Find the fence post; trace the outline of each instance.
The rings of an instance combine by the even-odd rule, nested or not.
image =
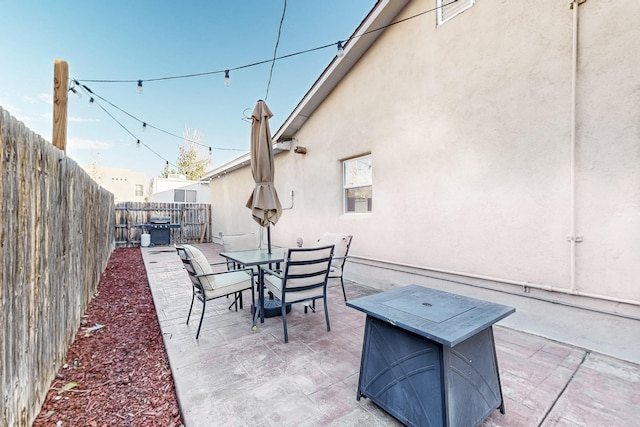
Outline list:
[[[53,125],[52,142],[54,146],[66,153],[67,116],[68,88],[68,62],[54,58],[54,83],[53,106]]]

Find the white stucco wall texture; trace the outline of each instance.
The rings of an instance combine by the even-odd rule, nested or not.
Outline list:
[[[327,230],[354,234],[351,254],[362,257],[544,285],[630,301],[640,300],[640,55],[630,54],[640,48],[640,26],[634,22],[640,14],[640,3],[635,0],[587,1],[579,7],[574,178],[572,186],[572,64],[573,12],[565,1],[539,0],[534,2],[478,0],[473,7],[437,28],[432,13],[389,27],[310,117],[296,135],[296,144],[307,147],[307,155],[286,152],[276,156],[276,186],[283,199],[294,189],[295,207],[285,212],[272,231],[274,243],[294,246],[297,236],[311,242]],[[226,204],[214,219],[233,231],[253,226],[245,203],[253,185],[248,167],[212,182],[212,200]],[[343,214],[342,160],[369,153],[373,156],[373,212],[366,214]],[[435,1],[410,1],[396,21],[435,7]],[[575,261],[568,238],[573,232],[583,240],[575,245]],[[235,195],[236,184],[250,188],[246,195]]]

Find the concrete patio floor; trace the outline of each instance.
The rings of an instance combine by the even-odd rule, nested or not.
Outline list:
[[[330,280],[328,294],[331,332],[327,332],[321,304],[316,313],[304,314],[302,307],[294,305],[287,317],[289,343],[284,345],[281,317],[266,318],[256,331],[251,331],[250,295],[245,293],[245,309],[236,312],[228,309],[229,302],[224,298],[208,303],[199,340],[194,339],[202,306],[196,302],[189,326],[185,322],[191,300],[191,284],[174,249],[171,245],[141,249],[175,383],[179,403],[187,427],[208,426],[325,426],[392,426],[401,424],[368,399],[355,400],[366,314],[345,306],[339,280]],[[498,361],[506,410],[505,416],[496,410],[482,426],[640,426],[640,353],[634,352],[640,342],[640,321],[564,306],[560,307],[520,297],[520,301],[493,301],[504,304],[513,303],[518,311],[494,326]],[[589,319],[581,328],[583,337],[573,335],[562,342],[551,338],[564,333],[548,316],[557,316],[557,309],[573,323]],[[360,284],[347,282],[347,295],[351,299],[380,291]],[[211,262],[222,261],[219,244],[197,244]],[[446,284],[432,279],[425,285],[446,288]],[[475,292],[470,297],[485,299],[493,297]]]

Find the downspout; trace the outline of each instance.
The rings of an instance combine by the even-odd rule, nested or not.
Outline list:
[[[579,6],[587,0],[572,0],[570,6],[573,11],[572,63],[571,78],[571,121],[570,126],[571,130],[570,143],[570,157],[570,235],[566,237],[570,245],[570,292],[576,292],[576,244],[582,241],[582,236],[576,235],[576,185],[575,181],[576,169],[575,161],[576,153],[576,114],[577,94],[576,96],[578,57],[578,28]]]

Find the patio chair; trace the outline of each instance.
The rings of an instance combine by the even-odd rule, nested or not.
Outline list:
[[[258,241],[253,233],[245,233],[247,234],[221,235],[224,252],[229,252],[259,249],[260,246]],[[229,269],[245,268],[245,267],[229,261],[227,265]],[[257,274],[257,268],[253,268],[255,274]]]
[[[331,259],[334,249],[333,245],[314,248],[304,248],[288,249],[282,271],[277,271],[266,268],[261,268],[262,280],[263,285],[280,300],[282,309],[282,318],[284,333],[284,341],[288,344],[288,335],[286,317],[286,308],[288,304],[303,302],[312,302],[315,308],[315,300],[322,298],[324,302],[324,308],[327,327],[327,331],[330,331],[330,326],[326,295],[326,289]],[[260,300],[264,302],[264,289],[260,289]],[[307,304],[305,304],[305,312],[307,312]]]
[[[217,272],[213,272],[212,265],[224,264],[226,262],[210,264],[202,252],[198,249],[190,245],[177,246],[177,251],[192,282],[192,299],[186,324],[189,324],[190,317],[195,299],[200,300],[203,304],[202,311],[196,336],[198,340],[204,316],[207,301],[226,296],[233,295],[237,303],[238,294],[247,289],[251,290],[252,298],[252,307],[255,303],[255,297],[253,285],[254,280],[253,273],[250,269]],[[236,303],[236,312],[238,308]]]
[[[353,236],[339,233],[331,233],[325,232],[323,236],[318,241],[318,245],[334,245],[335,247],[334,255],[331,264],[329,278],[339,278],[341,283],[344,300],[347,301],[347,300],[343,277],[344,267],[348,257],[348,253]]]
[[[244,234],[222,235],[223,252],[229,252],[251,250],[259,249],[260,245],[258,240],[256,238],[255,234],[251,233],[246,233]],[[258,272],[258,266],[253,266],[247,267],[232,261],[227,261],[227,266],[228,270],[234,270],[250,268],[253,272],[257,286]],[[242,307],[242,294],[240,293],[234,300],[230,307],[239,302]]]

